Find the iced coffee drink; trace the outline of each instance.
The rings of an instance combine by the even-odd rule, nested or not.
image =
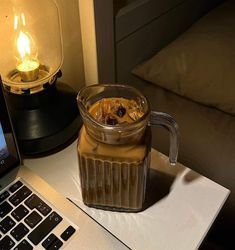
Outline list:
[[[144,133],[140,136],[133,135],[134,140],[122,141],[117,141],[123,139],[122,128],[126,127],[133,123],[137,123],[144,116],[145,112],[140,103],[135,100],[119,97],[113,97],[109,98],[102,98],[89,107],[88,111],[94,121],[107,126],[108,130],[112,130],[112,128],[120,128],[120,136],[107,132],[107,134],[101,132],[100,138],[106,137],[107,143],[102,142],[102,140],[97,140],[99,131],[96,131],[96,139],[88,133],[84,125],[80,132],[78,143],[78,149],[79,167],[81,184],[83,200],[86,205],[105,209],[109,209],[123,211],[141,211],[144,200],[146,181],[150,147],[150,133],[149,129],[145,129]]]
[[[178,126],[173,117],[168,114],[161,112],[151,111],[148,101],[138,90],[128,85],[114,84],[97,84],[95,85],[86,86],[79,91],[77,98],[78,107],[84,124],[80,132],[78,140],[78,153],[79,169],[83,201],[86,205],[99,208],[112,210],[133,212],[142,210],[145,196],[148,168],[150,164],[151,133],[150,126],[162,125],[170,131],[170,143],[169,158],[170,164],[175,165],[177,160],[179,136]]]

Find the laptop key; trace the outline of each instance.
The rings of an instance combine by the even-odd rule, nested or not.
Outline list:
[[[71,226],[69,226],[61,235],[60,237],[65,241],[67,241],[72,235],[76,230]]]
[[[7,217],[3,219],[0,223],[0,231],[5,234],[6,233],[15,226],[16,223],[8,216]]]
[[[52,209],[42,200],[35,194],[32,194],[25,202],[26,205],[31,209],[36,208],[41,214],[45,216],[49,214],[50,213]]]
[[[19,243],[13,250],[32,250],[33,248],[28,241],[24,239],[24,240]]]
[[[26,217],[24,221],[25,221],[28,226],[32,228],[36,226],[42,219],[42,217],[35,211],[34,211]]]
[[[15,244],[15,242],[7,235],[1,240],[0,241],[0,249],[3,250],[1,249],[6,250],[10,250]]]
[[[47,249],[51,246],[54,241],[58,239],[55,235],[55,234],[52,233],[43,241],[42,246],[46,249]]]
[[[18,221],[19,221],[26,216],[29,212],[30,211],[26,208],[25,208],[22,204],[18,206],[11,214],[15,220],[16,219]]]
[[[52,244],[48,249],[48,250],[52,250],[62,248],[60,247],[64,244],[63,243],[61,240],[57,239],[56,241],[52,243]]]
[[[2,203],[6,198],[10,196],[10,193],[8,191],[4,191],[4,192],[0,194],[0,203]]]
[[[29,229],[22,223],[21,223],[17,225],[10,233],[17,241],[20,241],[29,231]]]
[[[1,205],[0,203],[0,218],[6,217],[4,216],[9,213],[13,208],[6,200],[5,203],[4,201]]]
[[[36,227],[28,236],[29,240],[34,244],[36,245],[53,230],[62,220],[62,217],[55,212],[52,212],[49,216]]]
[[[15,193],[9,198],[9,201],[15,206],[17,206],[19,204],[33,192],[28,188],[25,186],[22,187]]]
[[[18,181],[15,183],[9,188],[10,192],[12,192],[12,193],[19,189],[23,184],[21,181]]]

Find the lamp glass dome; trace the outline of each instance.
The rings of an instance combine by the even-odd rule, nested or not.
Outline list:
[[[63,56],[60,17],[58,8],[54,0],[42,0],[38,1],[26,0],[0,0],[0,30],[2,37],[0,44],[1,57],[0,58],[0,72],[4,84],[11,87],[14,86],[16,87],[20,85],[31,86],[37,86],[51,81],[61,67]]]

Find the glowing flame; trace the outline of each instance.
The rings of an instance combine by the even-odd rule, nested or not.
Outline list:
[[[29,56],[31,53],[31,48],[32,44],[30,44],[30,42],[31,38],[26,33],[21,30],[20,30],[16,42],[17,49],[20,55],[21,59],[25,59],[25,57]],[[26,21],[24,13],[19,14],[21,15],[15,15],[14,18],[14,30],[20,29],[20,27],[20,26],[25,28],[26,24]]]
[[[28,54],[28,57],[31,53],[30,44],[30,40],[28,36],[23,32],[21,30],[17,39],[17,48],[20,55],[23,60]]]
[[[18,71],[20,75],[23,82],[33,81],[37,79],[38,77],[39,67],[40,65],[37,59],[37,48],[32,37],[31,36],[26,30],[26,21],[24,13],[19,14],[21,15],[15,15],[14,20],[14,29],[16,32],[16,45],[17,53],[20,56],[16,56],[17,62],[16,68]]]

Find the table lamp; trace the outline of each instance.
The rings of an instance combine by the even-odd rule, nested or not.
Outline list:
[[[76,94],[71,87],[61,82],[57,82],[57,78],[61,76],[61,67],[63,59],[63,51],[59,10],[56,4],[53,0],[42,0],[38,1],[26,0],[0,0],[0,28],[1,36],[0,49],[1,53],[0,60],[0,73],[2,77],[5,93],[19,145],[21,153],[27,155],[35,155],[53,151],[66,145],[69,141],[76,137],[80,124],[80,117],[76,101]]]

